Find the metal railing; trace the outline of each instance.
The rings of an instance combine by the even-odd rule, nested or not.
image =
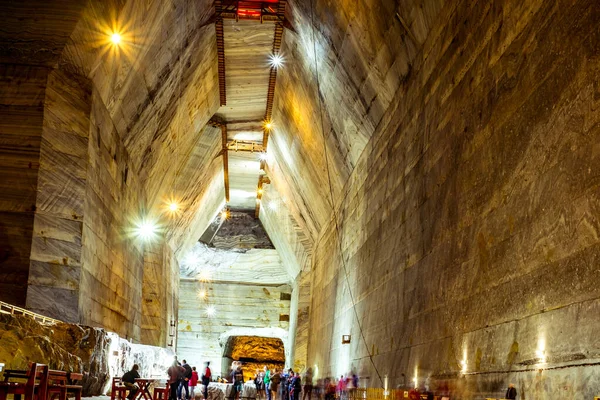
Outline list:
[[[0,313],[6,314],[17,315],[25,315],[29,316],[39,323],[46,325],[54,325],[62,321],[57,320],[22,308],[0,301]]]

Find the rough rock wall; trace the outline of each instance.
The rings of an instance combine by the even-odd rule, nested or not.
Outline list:
[[[390,386],[418,384],[463,399],[501,396],[510,381],[516,383],[522,398],[537,399],[562,398],[582,399],[594,397],[600,378],[600,350],[594,333],[598,328],[598,217],[599,123],[598,100],[600,4],[594,1],[455,1],[447,2],[433,21],[405,80],[400,86],[349,179],[337,210],[339,232],[331,221],[321,234],[315,253],[309,353],[309,363],[317,365],[324,375],[357,371],[371,387],[381,385],[375,370],[390,377]],[[352,334],[351,344],[341,345],[341,336]]]
[[[45,90],[49,69],[44,67],[28,67],[0,64],[0,170],[2,177],[0,181],[0,300],[24,307],[26,302],[27,284],[29,270],[34,214],[36,203],[36,191],[41,143]]]
[[[110,340],[105,330],[78,325],[63,323],[52,325],[42,325],[31,318],[27,316],[0,314],[0,362],[4,363],[6,369],[26,369],[29,362],[37,362],[49,364],[49,368],[70,371],[84,372],[83,388],[85,396],[101,394],[109,376],[109,365],[108,360]]]
[[[62,321],[79,322],[79,303],[82,260],[83,222],[85,215],[85,205],[88,164],[88,138],[90,127],[91,84],[88,79],[55,69],[48,76],[45,93],[44,107],[35,210],[26,305],[28,309],[46,315],[59,316]]]
[[[0,39],[1,166],[7,179],[2,181],[0,239],[0,261],[2,265],[1,298],[10,303],[29,307],[54,317],[107,328],[138,341],[142,338],[143,313],[144,249],[128,235],[138,218],[148,212],[166,227],[168,246],[180,251],[200,237],[205,211],[212,216],[222,204],[222,161],[217,157],[220,147],[220,133],[215,128],[201,129],[218,107],[216,56],[213,25],[201,26],[211,11],[211,2],[180,0],[165,8],[163,2],[109,1],[90,0],[81,2],[57,1],[2,4],[1,9],[7,15]],[[182,203],[182,215],[177,226],[163,219],[165,200],[173,195]],[[123,44],[117,49],[108,41],[113,28],[123,33]],[[178,273],[167,256],[166,279],[171,280]],[[160,299],[160,308],[173,303],[171,290]],[[144,337],[162,343],[165,332]],[[157,310],[148,310],[147,320],[156,316]],[[163,323],[153,322],[151,331]]]
[[[163,347],[169,345],[175,346],[174,338],[169,335],[171,329],[170,324],[178,320],[179,280],[179,265],[172,251],[169,246],[155,246],[146,250],[145,255],[142,292],[143,296],[142,303],[142,323],[141,342],[150,345]]]

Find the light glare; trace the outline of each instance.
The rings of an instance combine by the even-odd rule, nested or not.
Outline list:
[[[283,66],[284,62],[284,58],[279,54],[272,54],[271,53],[269,62],[272,68],[279,68]]]
[[[210,317],[214,316],[216,312],[216,310],[214,306],[208,306],[205,311],[207,316]]]
[[[113,33],[111,36],[111,41],[116,45],[118,45],[121,41],[121,35],[118,33]]]
[[[134,231],[136,236],[145,241],[151,241],[155,239],[157,235],[157,231],[158,229],[156,224],[154,221],[145,219],[147,220],[143,220],[138,224],[137,224]]]

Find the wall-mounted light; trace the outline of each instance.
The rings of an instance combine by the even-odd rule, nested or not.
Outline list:
[[[342,335],[342,344],[349,344],[351,341],[351,335]]]

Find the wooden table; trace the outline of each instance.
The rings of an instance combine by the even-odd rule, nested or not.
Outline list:
[[[152,396],[148,389],[149,384],[157,380],[156,378],[136,378],[135,381],[139,388],[134,399],[134,400],[141,399],[142,397],[146,400],[152,400]]]

